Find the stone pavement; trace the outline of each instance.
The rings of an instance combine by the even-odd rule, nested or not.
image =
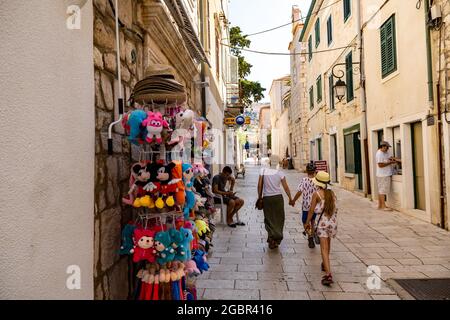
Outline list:
[[[377,211],[369,200],[336,187],[334,189],[338,199],[338,235],[331,244],[331,264],[335,284],[330,288],[321,285],[321,263],[320,246],[310,250],[302,234],[303,228],[299,214],[300,200],[295,209],[285,204],[286,212],[286,220],[283,243],[278,250],[269,250],[266,242],[267,234],[264,228],[263,213],[254,209],[257,192],[256,188],[259,168],[249,167],[245,179],[237,179],[237,193],[247,202],[240,213],[240,219],[248,225],[234,229],[218,225],[214,238],[212,251],[209,258],[210,270],[198,278],[197,284],[199,299],[208,300],[240,300],[266,300],[289,299],[301,300],[366,299],[401,299],[385,280],[395,278],[450,278],[450,233],[432,225],[397,212]],[[367,266],[378,266],[381,278],[373,277],[380,282],[379,289],[368,289],[367,284],[369,275]],[[285,171],[293,195],[302,175],[293,171]]]

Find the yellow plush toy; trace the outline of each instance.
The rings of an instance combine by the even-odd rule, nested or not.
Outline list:
[[[173,196],[169,196],[171,197],[167,198],[166,203],[168,207],[173,207],[175,204],[174,198]]]
[[[195,223],[197,231],[199,236],[201,236],[206,233],[211,231],[210,230],[208,225],[205,221],[201,220],[196,220]]]
[[[161,197],[159,198],[158,199],[155,204],[158,209],[163,209],[164,207],[164,202]]]

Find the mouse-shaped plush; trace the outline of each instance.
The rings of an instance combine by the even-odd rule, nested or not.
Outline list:
[[[136,145],[144,144],[144,140],[147,135],[147,130],[143,124],[144,120],[146,120],[148,116],[146,111],[140,110],[135,110],[131,112],[126,114],[125,114],[123,119],[122,124],[125,130],[128,135],[128,140],[132,143]]]
[[[194,192],[192,191],[194,174],[192,166],[189,164],[183,164],[182,167],[183,176],[183,180],[185,187],[185,194],[186,200],[183,212],[185,219],[188,219],[191,212],[195,206],[195,201],[196,203]]]
[[[121,255],[131,255],[134,247],[133,239],[133,235],[136,228],[136,226],[131,224],[127,224],[124,228],[122,232],[122,242],[119,253]]]
[[[168,122],[164,119],[163,118],[161,113],[159,112],[154,113],[152,112],[148,112],[147,115],[148,115],[146,119],[142,122],[142,125],[146,127],[148,132],[146,140],[148,143],[152,143],[155,137],[156,143],[161,144],[163,140],[161,135],[164,128],[169,128],[169,126]]]
[[[156,251],[154,247],[154,242],[155,232],[151,230],[135,229],[134,234],[134,243],[135,245],[133,251],[130,253],[133,253],[133,261],[136,263],[140,261],[146,260],[151,263],[154,263],[156,259]]]
[[[128,198],[123,198],[123,203],[133,205],[136,198],[144,197],[146,194],[145,186],[149,183],[151,175],[150,173],[151,163],[135,163],[131,168],[131,173],[129,183],[130,189],[128,193]]]
[[[167,232],[160,232],[156,234],[155,239],[155,246],[157,253],[158,259],[157,257],[157,262],[162,265],[167,263],[173,261],[173,260],[175,256],[175,250],[172,246],[172,241],[169,232],[165,231]]]
[[[177,243],[176,255],[175,256],[174,260],[179,261],[186,261],[191,260],[191,252],[190,245],[192,240],[194,239],[191,230],[183,228],[180,228],[179,232],[181,235],[181,242]]]
[[[203,273],[203,271],[208,271],[210,266],[209,265],[206,260],[205,252],[200,250],[196,250],[194,253],[194,255],[193,259],[201,273]]]

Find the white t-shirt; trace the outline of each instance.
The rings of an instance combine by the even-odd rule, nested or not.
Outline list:
[[[381,168],[377,165],[380,163],[388,163],[390,162],[389,158],[392,156],[387,151],[386,153],[380,150],[378,150],[376,154],[376,168],[377,168],[376,172],[376,176],[379,177],[388,177],[393,175],[393,169],[392,165],[391,165]]]
[[[278,170],[272,169],[266,168],[268,169],[261,169],[260,174],[261,176],[264,175],[263,197],[267,197],[271,196],[280,195],[282,194],[281,185],[281,180],[285,178],[285,176],[283,172]]]

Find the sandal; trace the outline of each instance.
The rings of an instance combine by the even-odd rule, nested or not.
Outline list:
[[[325,272],[326,271],[323,263],[321,263],[321,271]]]
[[[240,221],[234,224],[238,225],[236,226],[245,226],[247,225],[243,222]]]
[[[325,275],[322,279],[321,283],[323,284],[321,285],[328,286],[332,286],[330,285],[334,283],[334,282],[332,278],[332,276],[330,273],[329,275]]]
[[[278,248],[278,244],[273,240],[271,239],[269,242],[269,249],[273,249],[271,250]]]

